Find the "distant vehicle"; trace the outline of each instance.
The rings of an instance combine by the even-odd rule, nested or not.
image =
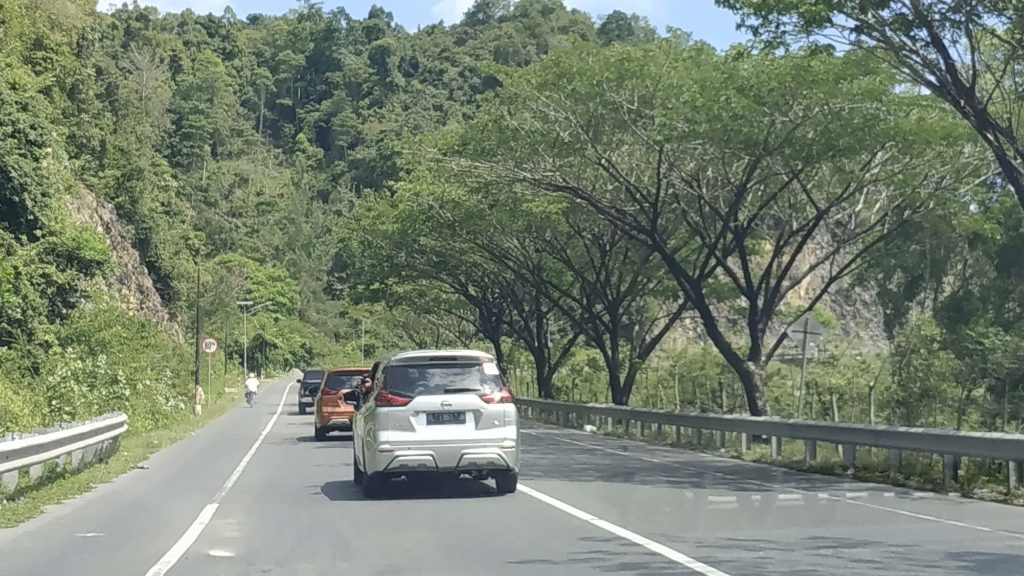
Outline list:
[[[384,358],[371,368],[371,383],[362,396],[356,412],[353,439],[354,482],[362,487],[367,498],[376,497],[388,480],[404,476],[409,479],[470,476],[481,480],[494,479],[499,494],[516,492],[520,462],[520,435],[517,410],[505,380],[491,354],[472,350],[444,350],[440,351],[410,351]]]
[[[303,375],[295,381],[298,383],[298,410],[300,415],[306,414],[307,406],[311,408],[314,404],[315,398],[318,392],[325,373],[324,369],[315,368],[311,368],[304,371]]]
[[[355,406],[358,402],[358,387],[360,382],[369,372],[369,368],[341,368],[331,370],[326,373],[314,401],[314,434],[317,441],[325,440],[329,432],[336,431],[351,433],[355,411]]]

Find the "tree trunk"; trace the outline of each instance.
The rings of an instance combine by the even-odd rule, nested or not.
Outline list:
[[[869,425],[875,425],[876,421],[876,401],[875,394],[876,386],[874,382],[868,389],[869,403]]]
[[[543,399],[555,400],[553,388],[553,376],[547,369],[546,362],[543,364],[535,361],[536,371],[536,376],[539,396]]]
[[[755,364],[751,362],[747,362],[742,365],[742,369],[736,370],[743,388],[748,411],[751,416],[764,416],[767,411],[767,404],[764,393],[762,384],[763,376],[763,370]]]

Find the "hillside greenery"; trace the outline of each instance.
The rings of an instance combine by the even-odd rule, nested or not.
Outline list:
[[[945,101],[909,86],[903,70],[859,45],[841,53],[826,46],[772,43],[717,50],[678,29],[659,34],[643,18],[618,11],[598,19],[551,0],[478,0],[459,23],[404,30],[383,7],[361,16],[303,1],[285,15],[166,13],[132,4],[102,14],[90,0],[0,0],[0,431],[23,429],[125,409],[144,430],[188,413],[196,306],[203,335],[217,337],[223,347],[212,360],[221,390],[242,376],[242,318],[235,300],[271,303],[247,320],[250,365],[265,374],[294,367],[359,363],[404,347],[467,346],[493,350],[520,395],[669,408],[985,430],[1024,430],[1024,282],[1024,214],[991,143]],[[186,338],[129,314],[97,281],[119,276],[112,247],[69,208],[69,197],[91,193],[113,208],[158,295]],[[807,312],[830,330],[809,366],[803,391],[784,328]],[[722,2],[757,20],[770,2]],[[1014,93],[993,91],[992,103],[1011,110]],[[1012,65],[1020,55],[997,52]]]

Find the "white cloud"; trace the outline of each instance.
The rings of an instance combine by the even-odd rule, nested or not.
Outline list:
[[[461,21],[464,13],[473,5],[474,0],[440,0],[431,7],[431,12],[438,17],[444,20],[445,24],[453,24]]]

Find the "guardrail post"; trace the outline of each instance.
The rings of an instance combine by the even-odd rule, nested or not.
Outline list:
[[[839,448],[842,455],[843,465],[848,469],[854,468],[856,459],[856,446],[852,444],[844,444]]]
[[[1008,461],[1008,469],[1009,489],[1011,492],[1016,490],[1020,487],[1021,481],[1021,462],[1013,461]]]
[[[12,493],[17,489],[19,478],[19,472],[15,470],[4,474],[0,475],[0,486],[8,493]]]
[[[612,417],[607,417],[607,429],[610,431],[614,432],[615,424],[614,426],[614,421]]]
[[[657,439],[661,439],[663,432],[663,427],[661,421],[656,424],[655,434]]]
[[[37,482],[43,476],[45,469],[45,465],[46,464],[42,463],[29,467],[28,472],[30,482],[33,483]]]
[[[744,454],[750,450],[751,439],[751,435],[748,433],[741,433],[741,452]]]
[[[804,440],[805,454],[805,465],[809,465],[817,460],[817,442],[814,440]]]
[[[715,430],[716,447],[720,449],[724,449],[726,445],[726,435],[725,431],[721,430]]]
[[[699,428],[693,428],[692,433],[693,441],[696,445],[701,446],[703,445],[703,430]]]
[[[890,449],[889,452],[889,475],[892,480],[897,477],[901,471],[902,465],[902,450]]]
[[[677,425],[676,427],[675,425],[675,444],[678,445],[682,445],[682,427]]]
[[[947,488],[952,486],[958,479],[958,474],[960,459],[957,455],[943,455],[943,475],[944,483]]]
[[[642,421],[638,421],[638,433],[640,438],[643,439],[645,436],[646,423]]]
[[[628,418],[623,420],[624,434],[626,437],[630,437],[630,421]]]
[[[770,457],[773,461],[779,459],[782,451],[782,441],[781,437],[777,436],[771,436],[770,441]]]

